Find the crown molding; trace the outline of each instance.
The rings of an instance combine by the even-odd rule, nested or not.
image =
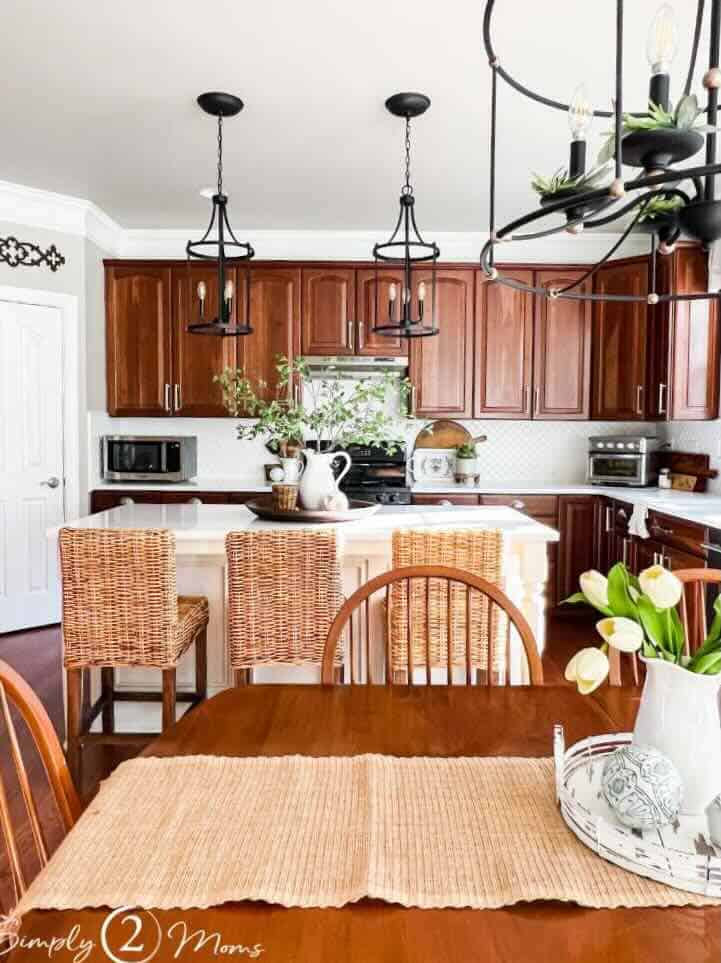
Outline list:
[[[200,232],[197,226],[181,229],[125,229],[92,201],[0,180],[0,221],[87,238],[109,255],[131,258],[184,258],[186,241]],[[248,230],[243,232],[250,238],[259,258],[285,260],[371,260],[373,245],[386,233],[382,228],[376,231],[292,230]],[[508,242],[498,246],[496,260],[524,263],[565,262],[589,263],[602,258],[618,238],[618,233],[588,233],[577,235],[561,234],[526,242]],[[439,232],[426,232],[440,247],[443,261],[476,262],[488,237],[488,232]],[[620,253],[629,256],[648,252],[648,237],[634,234],[622,246]]]

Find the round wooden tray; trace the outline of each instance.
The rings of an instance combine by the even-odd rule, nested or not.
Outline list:
[[[291,511],[282,511],[275,509],[271,495],[245,502],[246,507],[257,516],[262,519],[270,521],[301,523],[335,523],[358,520],[376,513],[380,507],[378,504],[356,500],[350,500],[348,510],[336,511],[312,510],[298,509]]]
[[[567,749],[562,725],[554,726],[554,749],[557,799],[563,819],[575,835],[587,846],[608,861],[630,871],[682,890],[721,898],[721,854],[709,837],[705,816],[680,815],[673,824],[658,829],[643,831],[632,830],[620,824],[603,797],[601,790],[601,776],[605,761],[616,748],[632,742],[631,732],[588,737]]]

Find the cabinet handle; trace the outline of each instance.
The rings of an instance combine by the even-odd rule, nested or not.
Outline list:
[[[529,407],[529,386],[524,384],[523,388],[522,397],[522,406],[523,412],[528,411]]]
[[[198,497],[192,497],[188,500],[188,504],[193,505],[199,505],[203,504],[202,500]]]
[[[129,496],[122,496],[119,501],[120,505],[130,505],[135,503],[133,498]]]
[[[663,383],[659,383],[658,390],[658,410],[659,414],[665,414],[666,410],[664,394],[667,388],[667,385]]]
[[[657,524],[652,524],[651,529],[652,532],[664,535],[671,536],[675,535],[672,529],[665,528],[660,525],[656,523]]]
[[[623,564],[626,565],[628,564],[628,539],[624,538],[623,540],[622,559]]]
[[[413,383],[410,388],[409,405],[409,417],[414,418],[416,415],[416,387]]]
[[[637,384],[636,411],[637,414],[642,415],[643,411],[642,400],[643,386],[639,384],[638,386]]]
[[[447,507],[448,506],[452,506],[452,502],[448,499],[441,499],[438,503],[440,507],[441,506]]]
[[[511,506],[513,509],[520,510],[524,508],[525,508],[525,504],[526,503],[521,500],[514,500]]]
[[[357,324],[358,336],[358,350],[362,350],[364,346],[364,323],[361,319]]]
[[[353,330],[354,326],[352,320],[347,320],[348,343],[351,350],[354,350],[354,332]]]
[[[167,412],[171,412],[172,408],[171,401],[171,385],[166,383],[164,386],[164,410]]]
[[[539,402],[540,396],[540,391],[539,387],[534,387],[534,394],[533,413],[536,414],[539,412],[540,408]]]
[[[174,384],[174,409],[176,413],[181,409],[182,405],[181,386],[178,384]]]
[[[612,521],[611,516],[612,510],[611,506],[606,506],[605,511],[605,533],[610,534],[612,530]]]

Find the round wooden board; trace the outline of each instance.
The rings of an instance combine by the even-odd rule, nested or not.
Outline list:
[[[431,423],[418,434],[414,445],[415,449],[429,448],[436,449],[453,449],[472,442],[472,436],[467,429],[457,422],[449,419],[440,419]]]
[[[276,510],[271,495],[245,502],[245,506],[259,518],[270,521],[298,523],[335,523],[358,520],[376,513],[381,506],[377,504],[363,501],[351,500],[348,509],[343,511],[330,511],[297,509],[293,511],[284,511]]]

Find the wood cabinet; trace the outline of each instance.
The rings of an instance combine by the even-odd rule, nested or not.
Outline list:
[[[646,383],[647,307],[645,302],[598,301],[593,303],[593,332],[592,417],[601,420],[643,420],[646,416],[647,394]],[[644,297],[648,294],[648,267],[646,259],[612,262],[599,270],[595,277],[595,292],[606,295],[629,294]]]
[[[173,414],[186,417],[224,417],[227,413],[222,402],[222,390],[212,379],[227,367],[236,367],[238,342],[246,339],[193,334],[188,331],[188,325],[200,320],[200,303],[197,292],[197,284],[202,281],[206,286],[204,317],[208,320],[218,317],[217,273],[213,268],[202,264],[172,269],[173,303],[172,317],[173,393]],[[240,300],[237,296],[233,301],[231,323],[237,321],[236,308]],[[228,271],[228,280],[233,282],[238,294],[236,271]]]
[[[474,297],[474,271],[437,269],[435,281],[435,318],[441,333],[435,336],[411,339],[409,356],[409,375],[412,385],[411,411],[418,418],[439,417],[472,418],[472,376]],[[418,269],[413,276],[414,312],[418,312],[417,295],[418,284],[424,281],[428,292],[432,291],[433,281],[431,272]]]
[[[587,420],[590,414],[591,302],[536,297],[535,301],[533,387],[532,417],[541,420]],[[542,270],[535,273],[534,286],[550,290],[559,290],[579,280],[583,271]],[[590,283],[586,281],[575,289],[580,293],[590,293]]]
[[[719,417],[720,345],[718,303],[712,299],[685,302],[662,302],[649,310],[648,416],[660,420],[704,420]],[[708,254],[698,247],[680,245],[671,256],[659,257],[657,290],[660,294],[672,292],[688,294],[701,293],[708,290]]]
[[[403,272],[393,268],[370,268],[356,271],[356,327],[354,338],[356,353],[361,355],[387,357],[404,356],[408,355],[408,346],[404,339],[397,337],[389,337],[373,331],[378,316],[380,324],[392,323],[397,325],[400,321],[401,295],[404,283]],[[391,283],[396,285],[396,299],[390,303],[389,294]]]
[[[559,498],[559,521],[560,543],[558,565],[558,599],[561,601],[577,591],[579,584],[579,576],[585,571],[594,568],[595,498],[589,495],[564,495]]]
[[[90,493],[90,508],[91,514],[130,504],[241,504],[259,496],[257,492],[241,492],[195,491],[191,490],[177,491],[140,490],[133,488],[120,488],[119,490],[97,489]]]
[[[106,359],[107,405],[109,414],[121,416],[166,416],[172,413],[171,301],[171,270],[163,266],[130,263],[111,266],[106,272]]]
[[[472,494],[462,494],[449,493],[436,495],[428,494],[412,494],[412,504],[417,505],[449,505],[478,506],[480,501],[479,496]]]
[[[355,353],[356,270],[352,269],[328,267],[302,268],[302,354],[329,356],[351,355]]]
[[[478,271],[476,285],[476,305],[475,386],[473,412],[474,418],[506,418],[521,419],[530,417],[533,339],[533,296],[498,283],[485,280],[482,273]],[[508,277],[526,284],[533,284],[533,271],[508,271]]]
[[[590,410],[591,313],[588,302],[539,297],[484,279],[480,272],[477,280],[474,417],[552,420],[588,419]],[[559,289],[578,280],[583,273],[577,270],[551,269],[534,271],[504,269],[506,276],[522,283],[546,289]],[[578,290],[590,290],[587,281]]]

